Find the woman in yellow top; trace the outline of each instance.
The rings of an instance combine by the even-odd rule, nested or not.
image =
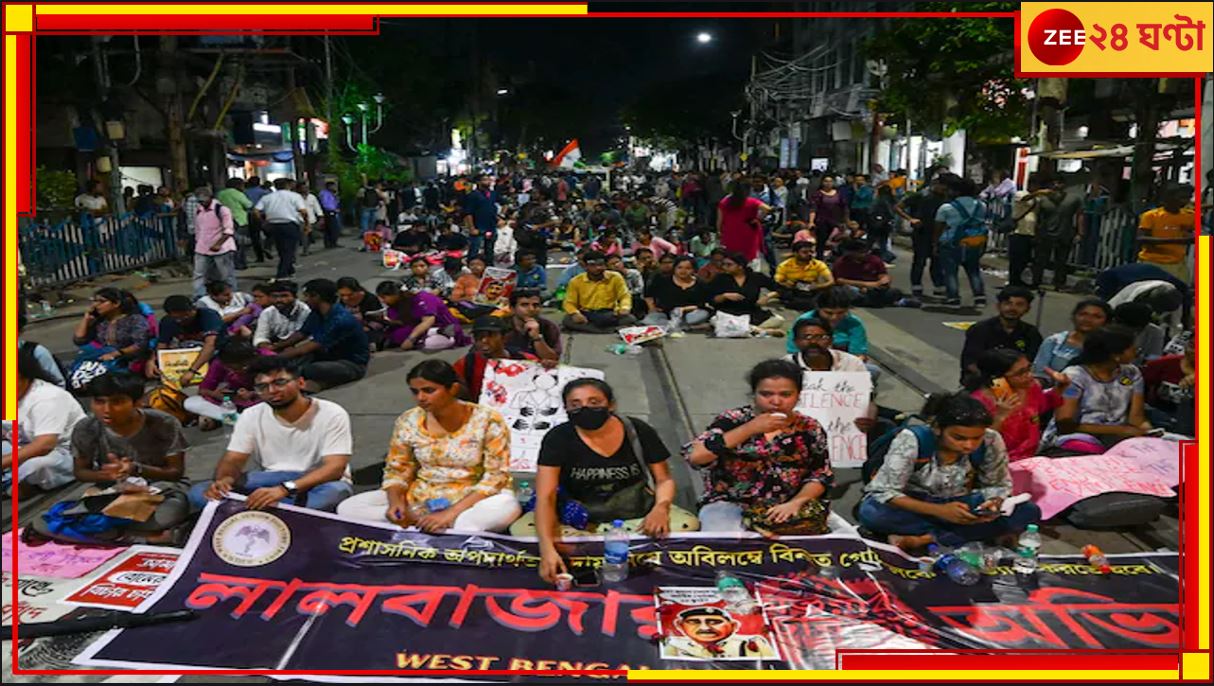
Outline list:
[[[429,359],[412,367],[406,378],[419,406],[402,413],[395,423],[381,489],[349,498],[338,506],[337,513],[346,518],[377,522],[387,521],[433,533],[449,530],[504,532],[521,514],[509,473],[510,431],[501,414],[492,409],[459,400],[459,378],[449,362]]]

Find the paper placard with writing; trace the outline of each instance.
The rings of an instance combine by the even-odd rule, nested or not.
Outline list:
[[[182,374],[191,368],[201,352],[201,348],[188,348],[184,349],[157,350],[157,365],[161,373],[161,377],[166,385],[175,388],[180,388],[179,380]],[[204,363],[198,369],[189,386],[200,384],[207,372],[208,364]]]
[[[805,372],[802,392],[797,407],[798,411],[817,420],[827,433],[831,463],[835,468],[852,468],[862,466],[867,456],[867,436],[855,425],[855,420],[866,416],[871,399],[872,389],[871,375],[867,372],[833,372]]]

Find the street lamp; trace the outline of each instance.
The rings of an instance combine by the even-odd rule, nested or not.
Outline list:
[[[509,89],[505,88],[500,88],[495,92],[499,96],[504,96],[509,94]]]
[[[370,129],[368,122],[368,115],[370,108],[370,104],[366,102],[360,102],[356,104],[359,114],[359,118],[361,125],[361,144],[365,146],[368,142],[368,134],[377,132],[383,126],[383,107],[386,97],[380,92],[371,97],[376,105],[376,125]],[[353,151],[357,149],[353,146],[352,133],[355,117],[348,113],[341,116],[341,120],[345,124],[346,132],[346,143],[348,148]]]
[[[701,44],[707,44],[713,40],[713,34],[706,32],[699,32],[696,37],[697,42]]]

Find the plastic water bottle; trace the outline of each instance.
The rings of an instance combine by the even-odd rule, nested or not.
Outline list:
[[[980,578],[980,573],[978,569],[954,553],[950,552],[941,556],[935,563],[934,570],[938,573],[943,573],[955,583],[966,586],[976,584]]]
[[[742,580],[729,572],[724,570],[719,570],[716,574],[716,586],[721,598],[731,605],[750,600],[750,594]]]
[[[602,571],[602,578],[608,582],[620,582],[628,577],[628,559],[630,547],[629,537],[623,526],[623,520],[613,520],[611,530],[605,535],[605,553]]]
[[[521,505],[526,506],[530,501],[534,494],[534,490],[532,487],[530,482],[526,480],[523,480],[518,483],[516,490],[516,495]]]
[[[1016,573],[1029,575],[1036,574],[1038,567],[1038,553],[1041,545],[1041,541],[1037,525],[1031,523],[1019,538],[1017,554],[1013,567]]]
[[[668,330],[668,333],[677,333],[682,331],[682,324],[683,312],[676,312],[671,314],[670,319],[669,317],[670,322]]]
[[[919,565],[920,571],[927,572],[932,571],[935,567],[937,561],[943,552],[938,544],[933,543],[928,545],[928,555],[919,559]]]
[[[237,408],[232,401],[230,396],[225,395],[222,402],[221,407],[223,417],[222,422],[225,428],[225,435],[230,438],[233,432],[233,428],[237,421],[239,416]]]

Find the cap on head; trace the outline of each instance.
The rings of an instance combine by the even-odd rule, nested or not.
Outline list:
[[[507,324],[501,317],[497,317],[490,315],[485,315],[477,318],[474,322],[472,329],[473,333],[480,332],[496,332],[505,333],[507,330]]]

